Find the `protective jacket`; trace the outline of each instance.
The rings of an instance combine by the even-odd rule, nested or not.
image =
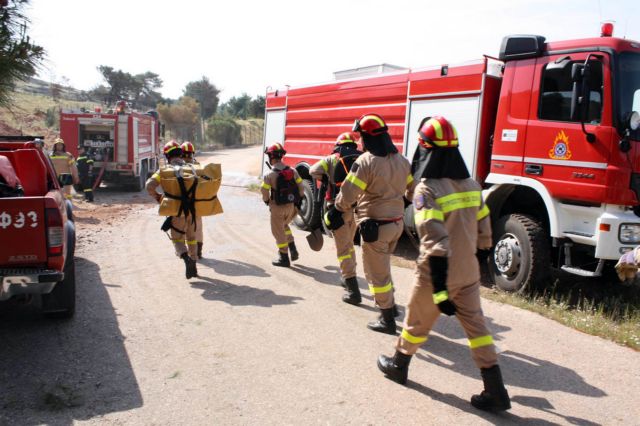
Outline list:
[[[283,162],[277,162],[272,167],[271,171],[265,175],[261,187],[262,198],[265,203],[269,203],[270,206],[275,204],[274,198],[272,195],[277,188],[277,181],[280,170],[281,171],[287,167]],[[292,168],[296,184],[297,184],[300,197],[304,198],[304,187],[302,181],[297,171]]]
[[[72,154],[65,152],[54,151],[50,154],[50,158],[52,162],[58,176],[62,174],[72,174],[74,182],[78,182],[78,172],[75,160]]]
[[[327,191],[326,199],[329,204],[333,204],[337,195],[344,181],[342,182],[336,182],[336,171],[339,170],[344,175],[348,174],[349,170],[348,167],[345,173],[344,169],[347,164],[344,160],[344,156],[353,156],[357,158],[363,153],[355,149],[346,149],[336,152],[320,160],[311,166],[309,172],[312,177],[317,180],[321,180],[324,175],[328,176],[329,187]]]

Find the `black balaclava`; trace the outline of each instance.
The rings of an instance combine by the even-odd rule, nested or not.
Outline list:
[[[458,148],[444,148],[440,147],[426,148],[419,144],[417,149],[414,155],[411,168],[414,179],[418,181],[422,178],[431,178],[436,179],[440,178],[461,179],[465,179],[471,177]]]
[[[336,153],[340,155],[340,157],[345,157],[353,155],[357,155],[362,154],[362,152],[358,150],[358,148],[357,144],[353,143],[344,143],[346,144],[341,144],[336,146],[333,150],[333,153]]]
[[[384,132],[378,135],[370,135],[365,132],[361,132],[363,144],[365,151],[369,152],[376,156],[384,157],[390,154],[398,153],[397,149],[393,143],[390,136],[388,132]]]

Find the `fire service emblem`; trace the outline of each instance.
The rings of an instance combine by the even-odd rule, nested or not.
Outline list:
[[[553,159],[562,160],[566,160],[570,159],[572,155],[571,151],[569,147],[569,139],[562,129],[555,138],[553,147],[549,151],[549,157]]]

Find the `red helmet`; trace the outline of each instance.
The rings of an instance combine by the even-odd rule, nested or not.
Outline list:
[[[339,135],[336,140],[336,144],[334,145],[338,146],[351,143],[352,144],[357,144],[355,135],[351,132],[344,132]]]
[[[458,148],[458,136],[455,127],[445,118],[441,116],[423,118],[418,131],[419,136],[418,139],[420,144],[426,148]]]
[[[177,148],[181,154],[181,147],[179,143],[174,140],[171,140],[164,145],[163,152],[165,156],[167,156],[171,153],[174,153]]]
[[[265,149],[264,153],[271,157],[275,156],[276,157],[282,157],[287,154],[283,147],[280,143],[276,143],[272,145]]]
[[[195,148],[193,144],[191,142],[187,141],[184,141],[180,147],[183,153],[189,153],[193,154],[195,152]]]
[[[357,120],[355,122],[352,130],[355,132],[359,132],[368,134],[372,136],[375,136],[388,131],[388,127],[382,117],[376,114],[365,114]]]

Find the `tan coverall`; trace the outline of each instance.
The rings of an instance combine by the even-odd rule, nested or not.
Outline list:
[[[355,251],[353,242],[356,229],[356,225],[354,217],[354,209],[349,207],[343,214],[344,226],[332,231],[333,237],[336,245],[337,257],[341,273],[341,277],[345,280],[356,276],[356,262]],[[317,162],[310,168],[309,172],[314,179],[321,180],[323,175],[327,175],[331,186],[335,185],[334,175],[336,167],[343,167],[334,153]],[[330,199],[327,204],[327,209],[333,205],[336,200]]]
[[[355,214],[358,225],[367,219],[371,219],[390,222],[385,224],[380,224],[378,240],[374,242],[362,242],[364,272],[371,292],[374,296],[376,304],[380,309],[389,309],[394,306],[393,285],[391,274],[390,258],[403,231],[404,200],[403,195],[411,201],[415,185],[408,160],[398,153],[380,157],[365,151],[355,162],[346,178],[336,199],[337,210],[344,212],[349,210],[353,204],[357,202]]]
[[[459,180],[442,178],[438,179],[424,179],[417,185],[414,197],[415,220],[420,239],[420,253],[418,258],[414,284],[409,301],[403,330],[397,342],[397,350],[412,356],[422,343],[426,342],[429,332],[441,313],[433,301],[433,290],[429,262],[429,256],[448,257],[447,291],[456,308],[456,315],[466,333],[474,362],[480,368],[489,368],[498,363],[492,337],[486,326],[481,307],[479,289],[480,270],[475,255],[477,249],[491,248],[491,227],[488,207],[484,204],[480,185],[471,178]]]
[[[298,211],[293,203],[277,205],[270,194],[277,188],[276,181],[277,183],[278,172],[284,169],[286,165],[280,161],[274,164],[271,171],[264,177],[261,187],[262,200],[266,203],[268,203],[271,215],[271,230],[276,242],[279,252],[288,254],[288,244],[294,242],[294,238],[289,225],[297,215]],[[298,186],[300,197],[304,197],[304,188],[300,177],[296,170],[292,168],[294,174],[294,178]]]
[[[195,224],[192,217],[178,216],[180,217],[172,217],[171,222],[170,236],[175,248],[176,255],[179,257],[187,251],[192,260],[197,260],[197,245]],[[162,188],[161,183],[160,170],[158,170],[147,180],[146,185],[147,192],[153,197],[160,201],[159,195],[156,190],[158,187]],[[184,161],[179,158],[173,158],[169,165],[185,165]]]
[[[71,174],[74,183],[79,183],[79,178],[75,160],[72,154],[66,152],[54,151],[49,155],[58,177],[62,174]],[[71,190],[72,185],[65,185],[63,188],[63,193],[67,199],[72,199]]]

